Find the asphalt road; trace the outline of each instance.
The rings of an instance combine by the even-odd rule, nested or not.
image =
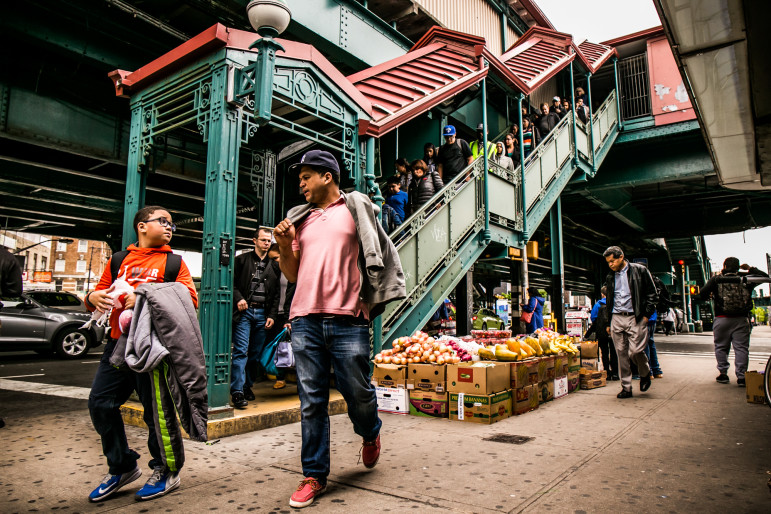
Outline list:
[[[90,388],[92,383],[97,366],[103,351],[104,345],[91,349],[86,356],[73,360],[62,360],[54,354],[41,355],[34,352],[6,352],[0,353],[0,378],[19,378],[25,381],[39,383]]]

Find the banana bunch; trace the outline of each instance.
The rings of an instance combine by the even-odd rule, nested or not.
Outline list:
[[[577,347],[573,343],[572,341],[563,339],[559,339],[552,344],[560,351],[564,351],[571,354],[576,355],[580,353]]]

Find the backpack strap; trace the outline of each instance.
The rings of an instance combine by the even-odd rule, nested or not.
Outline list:
[[[121,267],[122,263],[129,254],[129,250],[123,250],[114,253],[111,258],[110,263],[111,281],[113,282],[117,279],[120,272]]]
[[[163,282],[176,282],[179,272],[181,268],[182,259],[181,255],[171,253],[167,255],[163,279]]]

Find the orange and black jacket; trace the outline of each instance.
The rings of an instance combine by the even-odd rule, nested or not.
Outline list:
[[[167,256],[172,253],[171,247],[167,245],[151,248],[141,248],[132,244],[127,249],[129,253],[123,261],[117,277],[112,277],[110,262],[106,266],[104,272],[94,291],[108,289],[116,278],[123,278],[135,289],[141,285],[147,283],[163,282]],[[189,270],[183,260],[176,281],[184,284],[189,290],[193,303],[197,308],[198,304],[197,293]],[[118,327],[118,317],[121,311],[114,308],[110,317],[111,337],[115,339],[119,338],[121,333]],[[88,295],[86,299],[86,307],[93,312],[96,308],[88,302]]]

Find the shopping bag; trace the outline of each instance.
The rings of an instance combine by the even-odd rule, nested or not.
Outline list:
[[[275,354],[274,363],[277,368],[295,368],[295,361],[291,343],[291,339],[287,330],[287,335],[278,343]]]
[[[265,370],[266,374],[273,375],[277,375],[277,369],[274,362],[274,358],[278,344],[285,337],[288,331],[285,327],[270,343],[266,345],[260,358],[260,362]]]

